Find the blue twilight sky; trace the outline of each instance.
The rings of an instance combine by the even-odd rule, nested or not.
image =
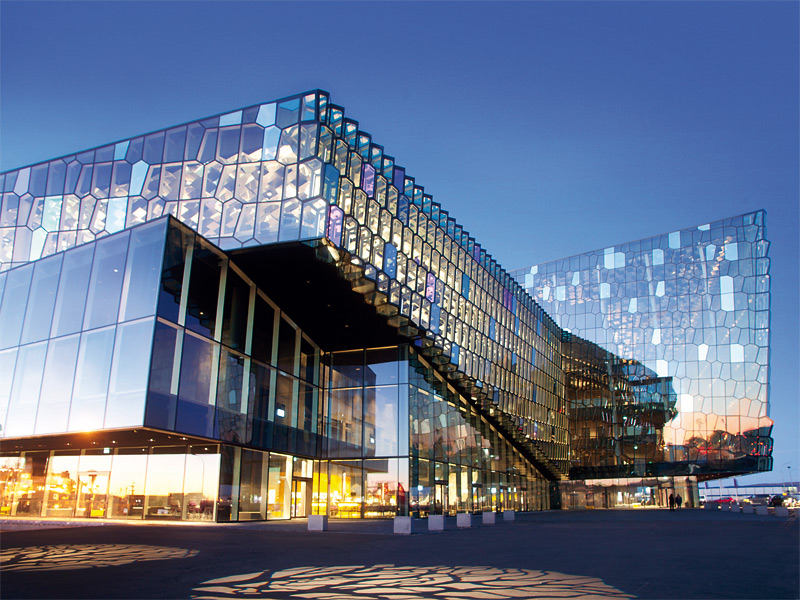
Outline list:
[[[766,208],[772,263],[772,413],[776,443],[774,473],[745,478],[743,482],[784,480],[790,470],[798,480],[798,225],[798,2],[320,2],[3,2],[0,7],[0,169],[7,170],[168,126],[314,88],[323,88],[380,144],[509,270]]]

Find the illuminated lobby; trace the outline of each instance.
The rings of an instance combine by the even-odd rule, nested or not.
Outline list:
[[[763,212],[706,230],[711,240],[665,236],[664,248],[646,248],[660,266],[692,264],[694,278],[653,272],[637,250],[549,266],[509,273],[323,91],[316,90],[152,133],[0,174],[0,517],[176,520],[218,522],[272,520],[324,515],[333,518],[376,518],[663,503],[667,490],[678,489],[694,499],[699,480],[771,469],[771,422],[767,416],[769,284]],[[589,501],[591,485],[614,491],[602,503]],[[619,342],[629,319],[639,319],[629,342]],[[691,253],[703,241],[703,271]]]

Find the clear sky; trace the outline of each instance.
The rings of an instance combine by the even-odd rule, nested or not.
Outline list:
[[[312,88],[323,88],[401,165],[509,270],[766,208],[772,267],[771,415],[775,420],[775,472],[744,478],[744,482],[785,480],[790,465],[794,479],[800,478],[798,435],[798,226],[798,29],[798,2],[366,2],[3,2],[0,6],[0,170],[6,170]]]

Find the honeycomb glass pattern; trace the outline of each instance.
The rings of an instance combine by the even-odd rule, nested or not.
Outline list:
[[[43,163],[0,174],[0,272],[169,214],[224,250],[299,240],[317,247],[319,257],[335,264],[358,292],[482,411],[497,413],[495,424],[552,479],[563,479],[568,469],[568,435],[560,329],[520,286],[395,160],[321,91],[316,90],[133,138]]]
[[[516,279],[566,330],[623,357],[633,358],[661,377],[670,377],[677,397],[677,414],[664,425],[661,458],[664,472],[695,474],[717,474],[771,470],[772,432],[768,409],[770,300],[769,243],[766,237],[765,211],[756,212],[514,271]]]

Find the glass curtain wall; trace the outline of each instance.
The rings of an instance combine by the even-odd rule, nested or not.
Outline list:
[[[317,454],[321,414],[319,383],[319,349],[225,254],[198,235],[174,222],[168,232],[160,288],[145,421],[147,426],[220,440],[252,447],[313,456]]]
[[[0,274],[0,437],[18,437],[136,426],[143,423],[157,293],[167,222],[163,220],[135,228]]]

